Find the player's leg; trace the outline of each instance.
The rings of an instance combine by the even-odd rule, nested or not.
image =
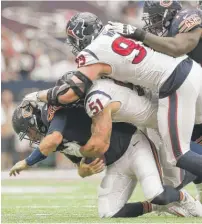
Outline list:
[[[178,211],[178,212],[182,211],[182,215],[189,214],[195,216],[201,216],[202,208],[201,204],[197,201],[197,202],[189,195],[185,192],[181,192],[173,187],[167,185],[162,187],[161,173],[161,169],[156,149],[154,145],[145,135],[138,131],[133,138],[134,143],[133,144],[133,150],[131,150],[130,158],[131,160],[131,168],[137,177],[139,181],[145,196],[146,200],[151,201],[151,203],[161,205],[168,205],[170,209],[171,204],[169,203],[175,202],[175,207],[172,207],[173,211]],[[190,202],[189,207],[187,202]]]
[[[99,188],[98,201],[98,209],[100,218],[111,217],[117,218],[119,217],[126,218],[131,217],[135,217],[154,211],[159,211],[163,209],[158,206],[153,205],[149,202],[145,201],[146,202],[127,203],[127,202],[131,195],[136,185],[137,181],[133,171],[129,170],[132,168],[130,166],[131,160],[130,156],[134,146],[132,140],[128,149],[124,155],[116,162],[110,166],[107,167],[106,175],[103,179]],[[162,211],[170,212],[167,209]],[[185,212],[183,215],[186,216]],[[175,212],[171,214],[176,214]],[[142,168],[142,163],[141,166]]]
[[[202,105],[201,107],[202,103],[202,82],[201,84],[198,97],[196,103],[196,113],[195,124],[201,124],[202,126]],[[199,132],[198,127],[195,128],[197,128],[197,132]],[[200,134],[202,131],[201,129]],[[200,127],[202,127],[201,125]],[[201,75],[202,77],[202,74]]]
[[[199,95],[197,99],[196,106],[196,116],[195,120],[196,126],[195,124],[194,129],[192,135],[192,141],[193,141],[201,145],[202,145],[202,84],[201,82],[201,86]],[[199,147],[195,147],[194,149],[196,153],[201,154],[202,154],[202,146],[201,148]]]
[[[177,167],[173,167],[172,165],[167,162],[166,158],[165,151],[161,149],[162,147],[162,142],[158,131],[153,129],[147,129],[147,135],[152,141],[154,143],[157,150],[160,162],[162,168],[163,176],[163,184],[171,186],[175,188],[179,186],[183,181],[185,173],[185,171],[184,170]]]
[[[179,167],[184,169],[192,173],[201,178],[202,178],[202,157],[195,153],[190,150],[190,144],[191,136],[195,120],[196,101],[199,93],[200,87],[197,82],[195,75],[196,69],[194,68],[191,72],[188,77],[179,89],[174,93],[170,96],[159,100],[158,119],[159,132],[160,132],[162,139],[164,148],[168,162]],[[202,81],[201,79],[197,81]]]
[[[131,195],[135,187],[137,182],[135,178],[132,178],[126,175],[125,172],[128,168],[124,168],[123,163],[125,161],[123,157],[117,162],[107,167],[106,175],[103,179],[99,188],[98,199],[98,210],[100,218],[113,217],[136,217],[142,215],[151,211],[152,207],[151,203],[147,202],[127,203],[127,202]],[[128,165],[125,163],[125,167]]]
[[[196,125],[194,126],[194,130],[192,136],[192,141],[196,141],[195,142],[202,145],[202,124],[198,124],[200,125]],[[193,183],[197,184],[194,186],[196,186],[197,194],[197,198],[202,204],[202,183],[200,181],[196,181]],[[199,147],[195,147],[195,151],[196,153],[200,153],[201,152],[201,148]],[[192,144],[194,144],[193,142]],[[201,107],[202,109],[202,106]]]
[[[131,161],[131,169],[137,177],[138,181],[139,181],[146,199],[147,200],[154,202],[154,204],[164,205],[176,201],[180,201],[180,192],[174,189],[175,188],[165,187],[169,190],[165,191],[163,186],[161,176],[162,178],[162,172],[157,152],[155,146],[142,132],[138,131],[133,137],[134,142],[130,157]]]
[[[164,150],[158,150],[160,161],[162,167],[163,173],[163,182],[165,185],[169,185],[174,187],[179,190],[185,187],[185,186],[193,181],[196,185],[197,193],[197,201],[198,199],[201,203],[202,201],[202,184],[198,183],[195,183],[196,178],[197,180],[196,176],[182,169],[173,166],[167,162]],[[193,144],[192,142],[191,144]]]

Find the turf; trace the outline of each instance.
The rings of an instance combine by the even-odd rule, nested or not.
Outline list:
[[[97,209],[97,188],[100,181],[97,179],[67,179],[69,180],[61,179],[33,179],[29,180],[23,179],[21,180],[13,178],[2,180],[2,223],[202,223],[202,218],[180,218],[169,215],[163,215],[159,216],[153,213],[151,213],[141,217],[132,219],[102,219],[98,218]],[[143,200],[143,195],[139,186],[138,186],[133,195],[130,201],[134,201]],[[195,189],[193,185],[189,185],[188,190],[194,195],[195,193]]]

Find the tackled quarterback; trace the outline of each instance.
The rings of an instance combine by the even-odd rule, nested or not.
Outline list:
[[[13,114],[13,127],[21,140],[25,138],[39,144],[28,157],[15,164],[10,171],[10,176],[15,175],[48,157],[52,152],[59,151],[77,165],[78,172],[81,177],[86,177],[105,170],[105,174],[100,184],[98,195],[98,213],[101,218],[110,217],[136,217],[154,211],[165,212],[178,216],[189,217],[202,217],[202,147],[201,143],[202,135],[202,67],[202,13],[199,8],[183,7],[178,0],[167,1],[145,1],[143,18],[145,25],[143,29],[138,28],[131,25],[114,22],[110,22],[106,25],[94,14],[88,12],[76,13],[66,24],[67,43],[75,57],[79,68],[74,71],[67,71],[52,88],[26,95]],[[138,182],[139,182],[146,201],[127,203]],[[192,182],[196,184],[198,191],[198,201],[182,188]],[[149,131],[157,133],[158,143],[155,145]]]

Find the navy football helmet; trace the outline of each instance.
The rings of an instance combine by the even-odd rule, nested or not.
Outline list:
[[[167,32],[170,27],[172,21],[178,11],[182,9],[182,7],[179,1],[175,0],[161,0],[159,1],[145,1],[144,7],[142,21],[143,19],[145,23],[144,30],[157,35],[163,35]]]
[[[47,129],[45,125],[43,123],[41,117],[41,111],[38,106],[35,102],[31,102],[27,100],[25,100],[16,108],[13,114],[12,118],[12,122],[14,131],[18,134],[20,140],[25,139],[29,140],[30,141],[30,145],[32,145],[32,143],[39,144],[41,139],[46,135]]]
[[[72,48],[72,52],[75,56],[76,55],[91,43],[98,35],[103,27],[103,25],[101,21],[97,16],[93,14],[88,12],[83,12],[85,13],[78,13],[71,18],[68,22],[66,26],[67,40],[67,44]]]

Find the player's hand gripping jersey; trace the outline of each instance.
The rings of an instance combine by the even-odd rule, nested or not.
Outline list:
[[[202,30],[202,10],[196,9],[185,9],[187,10],[183,10],[178,13],[177,14],[173,20],[169,31],[168,34],[168,36],[174,36],[178,34],[179,33],[184,33],[189,32],[197,28],[201,28]],[[198,44],[195,49],[192,50],[188,55],[194,60],[202,65],[202,36]]]
[[[168,78],[179,63],[188,56],[184,56],[177,58],[175,58],[156,52],[148,47],[144,46],[141,42],[134,41],[130,39],[127,39],[112,31],[108,31],[106,26],[99,36],[87,47],[77,55],[77,62],[79,67],[99,63],[109,64],[113,70],[109,77],[125,82],[129,82],[146,87],[152,89],[159,89],[162,85]]]

